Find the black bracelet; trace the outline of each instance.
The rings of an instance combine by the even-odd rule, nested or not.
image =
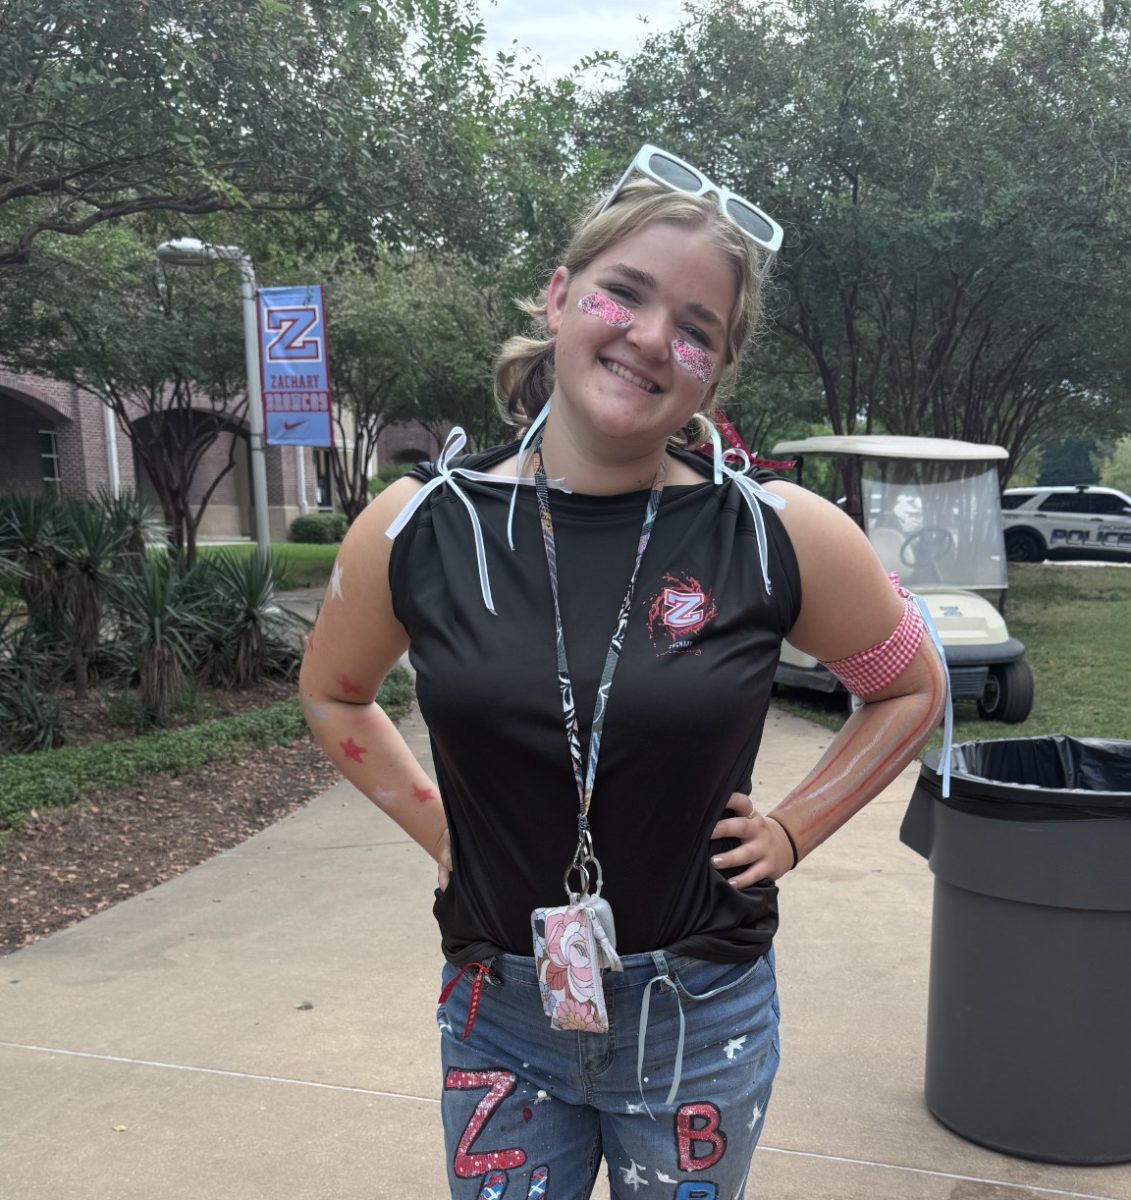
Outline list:
[[[793,856],[793,863],[789,869],[792,870],[797,866],[799,859],[797,844],[787,827],[777,817],[772,814],[768,814],[782,829],[786,836],[791,848]]]

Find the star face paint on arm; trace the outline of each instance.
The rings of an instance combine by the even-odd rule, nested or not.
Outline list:
[[[434,793],[432,789],[419,787],[417,784],[412,784],[412,796],[419,804],[425,804],[434,798]]]
[[[715,357],[706,350],[680,339],[672,341],[673,355],[681,367],[703,384],[710,382],[715,366]]]
[[[578,308],[582,313],[594,317],[615,328],[627,328],[633,323],[634,317],[632,311],[619,304],[610,297],[602,293],[594,292],[584,295],[578,302]]]
[[[343,574],[342,566],[338,563],[335,563],[330,580],[331,598],[343,598],[341,585]]]
[[[362,762],[362,756],[366,753],[368,748],[357,744],[351,736],[344,741],[339,741],[339,744],[346,757],[360,763]]]

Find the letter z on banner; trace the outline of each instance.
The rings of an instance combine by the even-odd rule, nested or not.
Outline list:
[[[261,374],[267,444],[327,447],[333,445],[323,289],[320,285],[283,288],[259,289],[258,304]]]

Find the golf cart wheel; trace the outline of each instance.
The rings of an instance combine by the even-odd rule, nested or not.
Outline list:
[[[1045,548],[1041,539],[1037,534],[1026,530],[1008,531],[1005,536],[1005,546],[1007,559],[1011,561],[1036,563],[1043,560],[1045,556]]]
[[[1017,660],[1013,662],[991,666],[983,693],[977,704],[978,713],[983,719],[997,720],[1007,723],[1017,723],[1026,719],[1032,708],[1034,693],[1034,683],[1030,666],[1023,660]]]

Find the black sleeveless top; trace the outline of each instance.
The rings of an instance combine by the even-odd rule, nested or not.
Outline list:
[[[769,881],[739,892],[711,865],[710,856],[737,844],[709,839],[732,791],[745,790],[759,746],[781,643],[800,611],[800,579],[791,543],[775,511],[764,505],[772,596],[764,594],[753,520],[737,486],[711,483],[711,463],[695,453],[675,453],[704,475],[704,484],[667,486],[636,584],[633,607],[607,713],[590,817],[621,954],[661,949],[715,961],[751,961],[767,951],[777,925],[776,886]],[[449,825],[453,863],[451,882],[434,904],[445,956],[458,966],[501,952],[532,955],[531,910],[565,902],[562,874],[576,847],[578,800],[566,740],[556,668],[553,608],[534,488],[520,485],[514,525],[516,552],[507,546],[506,521],[513,485],[459,480],[480,518],[497,617],[487,610],[481,594],[469,513],[447,485],[436,488],[393,544],[389,573],[394,610],[410,636],[420,709],[430,733],[435,769]],[[605,656],[634,557],[649,492],[594,497],[551,490],[562,615],[583,753]],[[464,457],[452,465],[484,471],[517,451],[515,444]],[[424,463],[411,474],[423,482],[435,477],[435,467]]]

